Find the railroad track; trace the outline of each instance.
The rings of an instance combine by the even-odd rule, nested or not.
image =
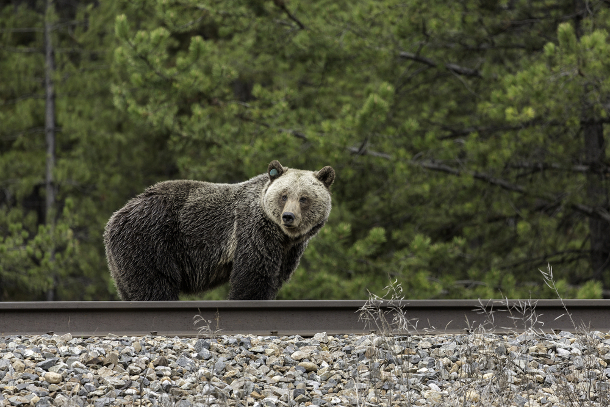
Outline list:
[[[311,336],[319,331],[331,334],[361,334],[381,330],[376,324],[367,324],[359,318],[358,311],[366,301],[316,301],[310,300],[278,301],[195,301],[173,302],[0,302],[0,335],[38,335],[48,333],[70,333],[75,336],[102,336],[110,334],[134,336],[151,335],[174,336],[198,336],[198,329],[208,325],[207,334],[214,332],[220,335],[246,334],[267,335],[292,335]],[[521,308],[524,303],[516,300],[504,301],[450,300],[414,300],[403,302],[403,309],[410,326],[410,332],[427,333],[462,333],[475,329],[485,323],[488,330],[496,332],[518,332],[533,324],[532,307]],[[567,315],[560,300],[528,300],[535,304],[536,327],[545,331],[575,331],[575,326],[605,332],[610,331],[610,300],[563,300],[572,318]],[[390,322],[395,314],[390,303],[379,303],[377,310]],[[485,306],[487,314],[482,312],[481,303]]]

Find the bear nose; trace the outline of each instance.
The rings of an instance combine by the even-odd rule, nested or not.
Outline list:
[[[295,215],[291,212],[286,212],[282,214],[282,219],[285,224],[289,225],[293,223],[295,219]]]

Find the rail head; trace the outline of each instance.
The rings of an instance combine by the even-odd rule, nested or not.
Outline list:
[[[244,308],[277,309],[322,308],[343,308],[358,309],[365,305],[366,300],[284,300],[262,301],[237,301],[221,300],[219,301],[60,301],[48,302],[44,301],[36,302],[0,302],[0,310],[37,310],[46,309],[50,310],[71,309],[193,309],[209,309],[216,308],[221,309]],[[564,305],[568,308],[597,307],[606,307],[610,310],[610,299],[568,299],[564,300],[542,299],[511,300],[499,299],[478,300],[466,299],[464,300],[419,300],[381,301],[373,304],[381,308],[400,307],[406,310],[417,309],[443,308],[448,310],[454,308],[470,308],[474,309],[483,307],[490,308],[523,306],[538,307],[551,307],[556,308]]]
[[[0,302],[0,335],[56,333],[69,333],[82,336],[113,334],[120,335],[196,335],[199,329],[224,334],[300,334],[304,336],[319,332],[334,334],[367,333],[377,329],[374,322],[366,325],[359,310],[367,303],[362,300],[324,301],[307,300],[291,301],[212,301],[134,302],[107,301],[93,302]],[[406,300],[399,302],[379,302],[372,305],[374,310],[380,309],[390,322],[398,307],[414,329],[422,332],[461,333],[483,325],[499,331],[522,330],[526,328],[525,319],[519,321],[519,310],[536,313],[536,327],[547,331],[572,330],[585,326],[592,330],[610,331],[610,300],[578,300],[552,300]],[[373,311],[369,316],[378,317]]]

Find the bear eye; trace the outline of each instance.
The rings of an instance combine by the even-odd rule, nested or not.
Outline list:
[[[281,199],[282,201],[286,201],[287,199],[287,195],[282,195]]]
[[[305,203],[307,202],[307,198],[305,197],[301,197],[299,200],[300,203]]]

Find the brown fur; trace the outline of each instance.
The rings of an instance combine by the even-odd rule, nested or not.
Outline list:
[[[120,296],[124,300],[177,300],[180,292],[192,293],[205,291],[229,281],[231,285],[229,299],[269,300],[275,298],[279,289],[295,270],[310,238],[314,236],[327,221],[331,207],[330,190],[335,174],[331,167],[325,167],[316,172],[291,169],[283,166],[276,160],[269,164],[267,173],[238,184],[219,184],[186,180],[161,182],[148,188],[112,215],[105,229],[104,238],[109,268]]]

